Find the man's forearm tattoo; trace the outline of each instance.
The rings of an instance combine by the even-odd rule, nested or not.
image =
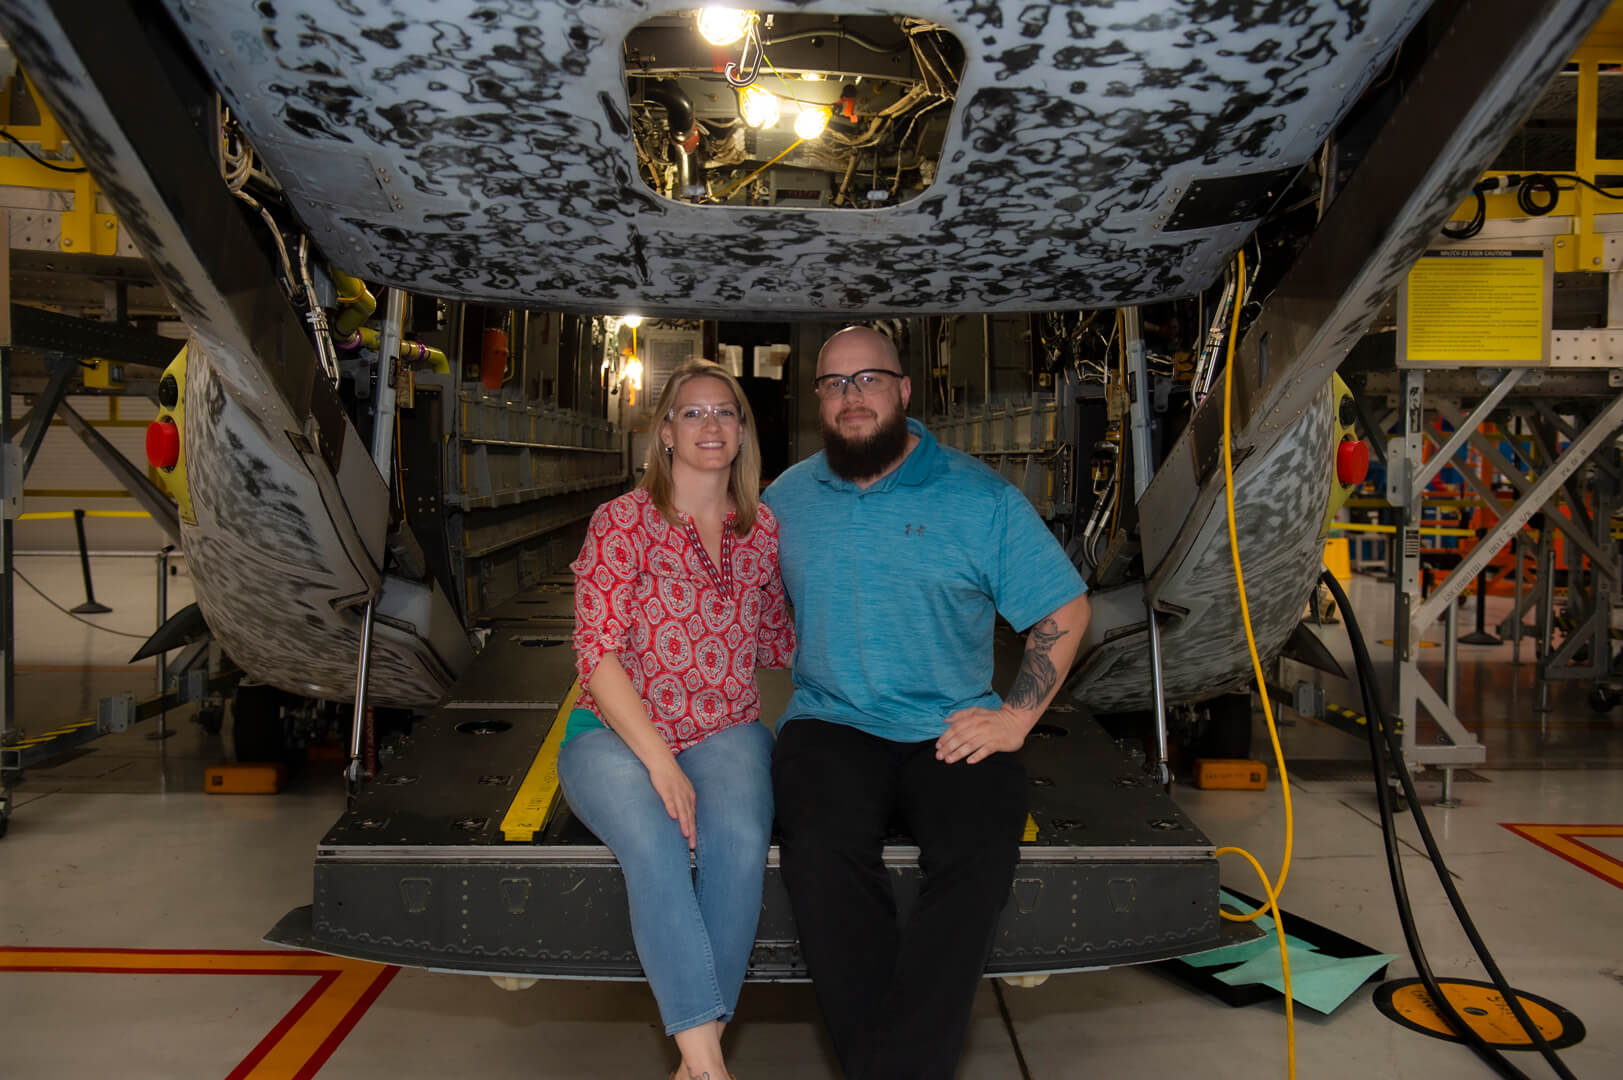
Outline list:
[[[1021,667],[1004,702],[1015,708],[1025,709],[1034,708],[1045,700],[1053,690],[1058,680],[1058,674],[1050,657],[1053,648],[1068,632],[1061,629],[1051,616],[1038,622],[1030,631]]]

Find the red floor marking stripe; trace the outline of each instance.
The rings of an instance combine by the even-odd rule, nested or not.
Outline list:
[[[307,951],[284,950],[104,949],[0,946],[0,972],[31,972],[168,975],[249,975],[312,976],[317,980],[225,1079],[233,1080],[308,1080],[316,1075],[400,969]],[[330,1014],[353,996],[352,1004],[334,1019]],[[145,960],[149,963],[116,963],[124,958]],[[214,966],[202,966],[200,960],[217,960]]]
[[[1623,825],[1599,824],[1564,824],[1500,823],[1509,831],[1619,888],[1623,888],[1623,861],[1581,841],[1579,837],[1608,838],[1623,837]]]
[[[338,972],[328,972],[321,977],[282,1018],[241,1062],[228,1075],[226,1080],[241,1080],[249,1074],[289,1032],[293,1027],[327,991],[338,978]]]

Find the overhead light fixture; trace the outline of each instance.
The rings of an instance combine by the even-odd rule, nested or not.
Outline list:
[[[735,43],[744,37],[754,13],[748,10],[724,7],[705,7],[698,12],[696,23],[698,33],[711,45],[721,47]]]
[[[825,78],[824,74],[817,72],[806,72],[801,75],[802,81],[821,81]]]
[[[829,111],[821,107],[802,105],[794,125],[795,135],[804,140],[815,139],[823,133],[829,123]]]
[[[774,126],[780,118],[780,103],[777,97],[770,92],[756,85],[749,85],[739,91],[741,113],[747,126],[754,128],[764,128]]]
[[[622,316],[622,321],[624,325],[630,328],[635,329],[640,326],[643,320],[640,315],[632,314]]]

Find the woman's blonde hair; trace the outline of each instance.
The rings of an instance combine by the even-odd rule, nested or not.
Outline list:
[[[677,525],[682,520],[674,508],[671,460],[665,451],[662,428],[674,423],[672,416],[679,393],[685,384],[695,378],[713,378],[727,385],[738,408],[740,419],[739,449],[730,469],[729,491],[736,509],[734,532],[740,538],[747,536],[755,523],[759,498],[761,456],[752,410],[739,382],[728,370],[706,359],[696,357],[683,362],[668,378],[653,411],[656,421],[650,442],[642,486],[667,521]]]

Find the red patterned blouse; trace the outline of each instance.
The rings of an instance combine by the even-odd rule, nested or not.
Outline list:
[[[586,686],[606,652],[616,653],[657,729],[676,753],[727,727],[760,719],[760,704],[755,667],[789,667],[795,645],[778,560],[778,522],[767,506],[759,506],[755,527],[742,540],[734,536],[730,514],[722,534],[720,569],[712,563],[690,518],[684,527],[665,522],[646,491],[639,487],[600,506],[593,516],[581,552],[571,567],[576,576],[574,647],[582,691],[576,707],[600,713]]]

